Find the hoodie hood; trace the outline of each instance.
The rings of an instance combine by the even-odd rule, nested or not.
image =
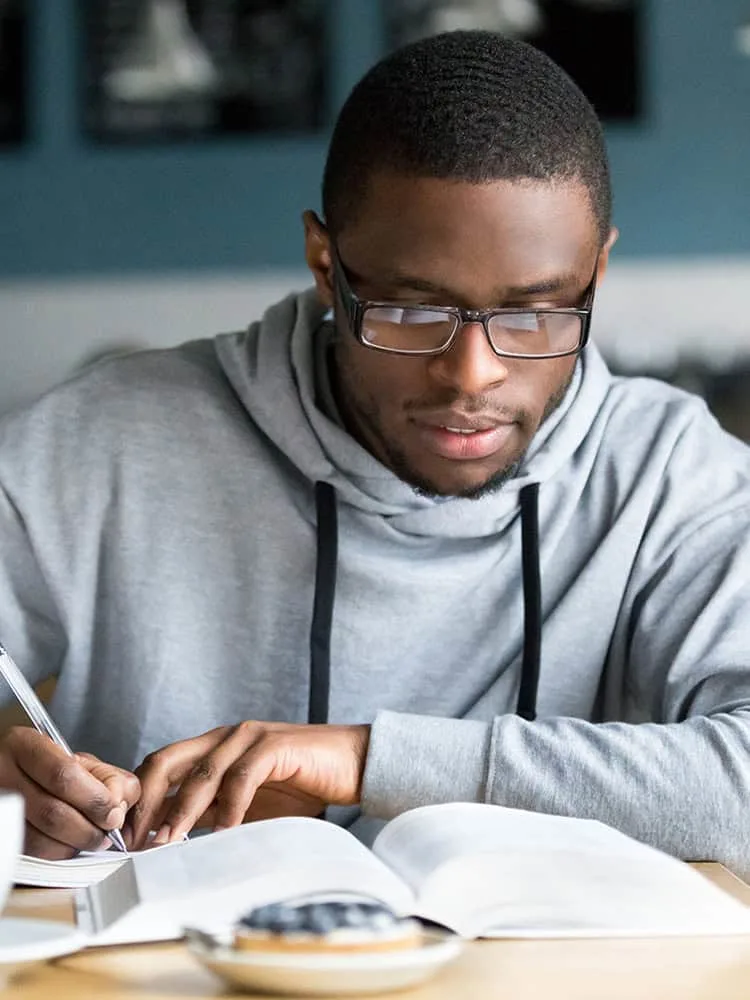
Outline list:
[[[313,289],[289,296],[268,309],[261,319],[242,332],[221,335],[214,340],[218,359],[233,388],[257,426],[311,484],[323,481],[334,488],[340,502],[389,519],[393,527],[408,534],[462,538],[482,537],[498,532],[518,510],[519,491],[533,482],[543,483],[571,458],[585,436],[605,396],[611,376],[597,351],[590,344],[579,360],[573,380],[563,400],[532,441],[519,472],[497,492],[477,499],[423,497],[386,468],[319,407],[316,380],[316,336],[323,333],[325,310]]]

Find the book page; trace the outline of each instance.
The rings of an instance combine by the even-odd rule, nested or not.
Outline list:
[[[55,888],[75,888],[84,887],[100,880],[119,868],[131,856],[119,852],[102,851],[76,855],[70,859],[52,861],[22,854],[17,861],[14,871],[14,882],[20,885]]]
[[[380,900],[400,913],[408,913],[415,901],[407,886],[347,831],[317,819],[285,818],[251,823],[174,845],[167,851],[154,851],[132,855],[120,869],[76,896],[79,924],[93,936],[92,944],[172,939],[181,936],[184,925],[220,930],[257,905],[315,894],[353,894]]]
[[[523,937],[569,937],[741,933],[750,933],[750,911],[682,863],[596,821],[546,815],[482,804],[449,804],[416,809],[393,820],[377,838],[372,850],[409,883],[418,899],[416,912],[468,936]]]
[[[52,860],[39,858],[23,854],[18,858],[14,871],[14,883],[27,886],[53,888],[82,888],[100,881],[119,868],[136,852],[122,852],[113,848],[94,851],[82,851],[71,859]],[[174,843],[152,846],[150,842],[155,835],[153,831],[142,851],[161,850],[174,846]]]

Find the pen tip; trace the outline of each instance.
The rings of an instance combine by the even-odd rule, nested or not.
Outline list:
[[[121,833],[117,830],[107,831],[107,836],[115,847],[123,853],[127,853],[127,847],[122,837]]]

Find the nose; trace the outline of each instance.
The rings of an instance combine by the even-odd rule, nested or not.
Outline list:
[[[508,370],[504,359],[496,355],[490,346],[487,335],[481,322],[467,322],[462,326],[448,351],[432,359],[431,374],[439,381],[456,389],[463,395],[478,395],[503,382],[508,378]]]

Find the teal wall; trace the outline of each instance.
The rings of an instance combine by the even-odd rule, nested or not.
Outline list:
[[[78,34],[75,21],[75,0],[37,0],[32,30],[33,77],[31,140],[21,151],[0,153],[0,279],[19,276],[296,266],[301,263],[300,211],[317,206],[326,135],[290,139],[251,139],[126,149],[88,146],[78,131]],[[636,126],[614,126],[608,131],[616,194],[616,220],[622,232],[619,256],[737,254],[750,252],[750,58],[739,55],[734,34],[743,16],[750,17],[750,0],[646,0],[646,119]],[[331,105],[334,112],[352,84],[380,52],[379,4],[373,0],[337,0],[331,7],[331,43],[335,58]]]

